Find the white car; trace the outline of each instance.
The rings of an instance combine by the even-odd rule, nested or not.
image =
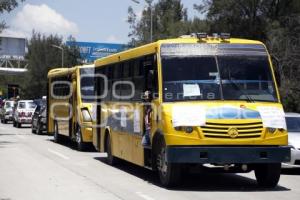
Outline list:
[[[296,167],[300,167],[300,114],[296,113],[286,113],[286,122],[287,124],[289,145],[291,146],[291,161],[288,163],[283,163],[283,167],[290,168]]]
[[[14,113],[13,122],[13,126],[19,128],[23,125],[21,124],[31,124],[32,122],[32,117],[36,107],[36,104],[31,100],[19,100],[17,104]]]

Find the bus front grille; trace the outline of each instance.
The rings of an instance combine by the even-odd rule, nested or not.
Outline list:
[[[206,123],[206,125],[201,127],[201,129],[203,133],[206,138],[210,138],[235,139],[239,139],[256,138],[260,138],[262,134],[263,129],[263,125],[262,122],[256,122],[252,123]],[[229,134],[229,133],[231,129],[235,129],[238,133],[233,136]]]

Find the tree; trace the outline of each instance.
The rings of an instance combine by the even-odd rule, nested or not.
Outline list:
[[[22,98],[31,98],[29,99],[39,98],[47,94],[47,77],[48,71],[52,69],[61,67],[61,50],[52,47],[55,45],[63,47],[64,51],[65,58],[64,67],[71,67],[79,64],[80,56],[78,49],[74,47],[69,48],[63,44],[62,38],[56,35],[45,36],[39,33],[33,32],[32,38],[28,41],[28,52],[27,57],[29,65],[28,72],[25,77],[24,81],[21,87],[22,91]],[[71,39],[75,40],[72,36]]]
[[[4,13],[5,12],[9,12],[11,11],[18,6],[19,2],[22,2],[26,0],[1,0],[0,3],[0,15]],[[7,28],[7,26],[5,22],[6,21],[0,21],[0,34],[3,30],[3,29]]]
[[[167,38],[176,37],[189,33],[189,24],[187,16],[187,10],[183,6],[180,0],[160,0],[152,6],[153,24],[153,40],[163,39]],[[131,31],[128,36],[131,38],[131,44],[134,46],[149,43],[150,33],[150,10],[149,5],[143,12],[140,20],[138,20],[136,15],[131,7],[128,8],[128,18],[127,22],[129,23]]]
[[[266,43],[272,57],[278,64],[276,68],[281,76],[281,96],[286,110],[289,111],[300,112],[300,95],[299,90],[294,90],[300,86],[300,72],[299,68],[300,64],[300,0],[229,0],[225,1],[219,0],[206,0],[201,3],[193,6],[202,14],[206,14],[209,28],[209,32],[229,32],[232,36],[260,40]]]

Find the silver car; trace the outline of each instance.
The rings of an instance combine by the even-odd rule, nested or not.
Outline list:
[[[292,147],[291,150],[291,161],[288,163],[283,163],[283,167],[290,168],[296,167],[300,167],[300,114],[296,113],[286,113],[286,120],[288,132],[289,141],[289,145]]]
[[[1,108],[0,113],[1,122],[5,124],[9,121],[13,121],[13,113],[14,101],[5,101],[3,108]]]

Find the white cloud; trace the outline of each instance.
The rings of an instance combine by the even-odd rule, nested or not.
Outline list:
[[[19,37],[21,36],[30,37],[33,30],[40,32],[44,34],[57,34],[66,37],[70,35],[74,35],[79,32],[78,28],[76,24],[64,18],[61,14],[57,12],[53,9],[44,4],[38,5],[26,4],[23,8],[15,17],[10,24],[10,28],[4,31],[3,34],[13,36]]]
[[[120,40],[114,35],[110,35],[106,40],[106,42],[115,43],[120,43]]]

